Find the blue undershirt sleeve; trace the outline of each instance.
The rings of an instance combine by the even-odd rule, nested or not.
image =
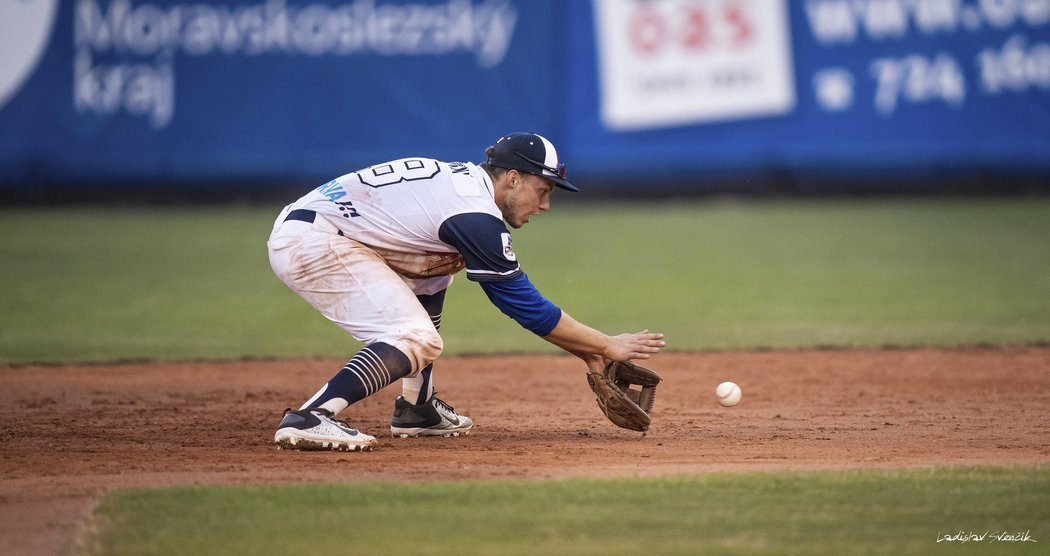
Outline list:
[[[480,282],[481,286],[492,303],[505,314],[513,319],[523,327],[540,336],[546,336],[551,333],[560,320],[562,311],[539,292],[524,273],[514,279],[503,281],[492,281]]]

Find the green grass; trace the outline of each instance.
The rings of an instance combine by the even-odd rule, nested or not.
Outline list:
[[[328,485],[249,487],[195,487],[111,492],[97,510],[97,535],[91,541],[95,554],[434,554],[572,554],[576,555],[655,554],[831,554],[1043,554],[1050,539],[1050,471],[1045,467],[1008,467],[862,471],[815,473],[722,474],[675,478],[565,481]],[[960,532],[1028,532],[1037,543],[936,542]]]
[[[648,328],[665,332],[674,350],[772,347],[997,344],[1050,341],[1050,199],[724,202],[580,203],[558,206],[554,209],[515,234],[515,247],[527,273],[546,295],[580,320],[611,333]],[[149,208],[0,209],[0,362],[327,356],[346,356],[359,346],[280,284],[268,268],[265,242],[278,207]],[[460,275],[448,294],[442,327],[448,354],[555,351],[493,308],[478,287]]]
[[[4,283],[0,312],[5,315],[0,331],[0,359],[11,361],[80,361],[126,359],[174,359],[278,355],[282,352],[266,348],[272,339],[300,327],[328,332],[328,345],[340,340],[346,345],[354,342],[313,323],[313,316],[295,304],[269,270],[265,244],[272,221],[271,210],[238,208],[172,209],[105,209],[92,206],[51,210],[4,211],[0,216],[0,282]],[[301,353],[317,352],[325,342],[303,345]],[[282,342],[280,348],[294,353],[294,343]]]
[[[1050,338],[1050,223],[1050,201],[881,201],[729,204],[665,204],[588,208],[563,217],[578,225],[574,232],[540,226],[515,240],[527,265],[535,251],[558,276],[536,273],[543,290],[586,321],[598,321],[619,330],[645,326],[666,331],[676,349],[818,346],[938,345],[1023,342]]]
[[[515,247],[527,272],[545,294],[579,319],[611,333],[647,327],[665,332],[675,350],[772,347],[997,344],[1050,341],[1050,199],[724,202],[674,202],[556,205],[555,209],[515,234]],[[97,554],[371,554],[447,552],[453,554],[1023,554],[1040,552],[1050,540],[1050,473],[1046,467],[730,475],[605,481],[490,482],[195,488],[108,493],[97,513]],[[358,345],[282,286],[269,269],[264,244],[278,207],[0,209],[0,362],[88,361],[260,357],[347,356]],[[475,285],[460,276],[448,295],[443,325],[447,353],[553,351],[493,308]],[[936,543],[939,534],[1030,530],[1036,544]]]

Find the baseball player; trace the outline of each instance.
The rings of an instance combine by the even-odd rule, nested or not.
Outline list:
[[[496,307],[528,330],[584,360],[590,369],[600,371],[607,362],[645,359],[665,345],[662,334],[645,331],[610,336],[581,323],[540,294],[520,267],[507,226],[517,229],[549,207],[553,188],[578,191],[566,178],[566,169],[550,140],[533,133],[514,133],[501,138],[486,150],[487,161],[481,164],[446,162],[420,157],[398,159],[349,173],[318,187],[280,211],[268,241],[269,261],[277,277],[332,322],[366,345],[296,411],[285,411],[274,438],[281,448],[333,450],[371,450],[378,441],[335,417],[344,409],[400,379],[403,390],[395,402],[390,431],[394,437],[455,436],[471,432],[473,421],[436,396],[432,365],[444,349],[439,330],[445,293],[455,273],[465,268],[467,278],[479,284]]]

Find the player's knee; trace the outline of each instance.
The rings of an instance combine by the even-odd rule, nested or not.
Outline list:
[[[425,366],[438,358],[441,354],[443,350],[443,340],[439,333],[432,327],[419,332],[419,340],[423,362],[422,366]]]
[[[412,372],[416,373],[438,358],[443,350],[443,340],[434,327],[427,327],[410,330],[403,335],[399,344],[405,351],[412,363]]]

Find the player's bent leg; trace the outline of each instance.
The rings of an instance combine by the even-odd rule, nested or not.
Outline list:
[[[396,399],[391,424],[391,434],[395,437],[440,436],[456,436],[468,434],[475,424],[469,417],[457,414],[451,406],[432,393],[423,403],[412,403],[420,400],[406,400],[404,396],[400,396]],[[400,349],[409,354],[409,358],[415,361],[427,362],[427,366],[420,372],[426,381],[432,369],[428,364],[440,355],[443,346],[435,328],[420,330],[395,341]]]
[[[337,234],[337,229],[322,218],[310,224],[294,221],[281,223],[269,241],[271,265],[275,273],[287,286],[335,324],[359,341],[368,344],[379,342],[391,343],[402,336],[411,336],[415,330],[423,329],[436,336],[429,316],[418,301],[412,287],[386,263],[384,259],[367,246]],[[426,365],[413,365],[413,374]]]
[[[433,364],[429,364],[415,375],[402,379],[402,397],[413,404],[420,404],[428,400],[434,394]],[[416,297],[419,303],[429,316],[434,329],[440,332],[443,306],[446,290],[442,289],[435,294],[417,294]]]
[[[456,413],[450,405],[436,397],[433,378],[433,365],[429,364],[418,374],[402,379],[402,395],[395,400],[395,405],[391,421],[391,434],[395,437],[439,436],[456,436],[468,434],[475,424],[470,418]],[[420,305],[429,316],[435,331],[440,331],[442,309],[446,290],[442,289],[433,294],[419,293],[420,289],[426,289],[430,284],[417,283],[414,288]]]
[[[431,382],[432,366],[428,366],[416,376],[403,379],[403,392],[406,388],[404,383],[422,377],[423,384],[417,387],[419,394],[407,398],[403,395],[396,398],[391,423],[391,435],[396,438],[402,438],[424,436],[440,436],[444,437],[466,435],[473,429],[474,423],[471,418],[457,413],[452,406],[437,397]],[[424,402],[418,398],[423,392],[428,392]]]
[[[419,400],[408,401],[402,395],[396,399],[391,425],[391,434],[395,437],[440,436],[456,436],[468,434],[475,424],[469,417],[457,414],[451,406],[432,394],[424,403],[411,403]],[[434,327],[420,329],[396,341],[399,348],[405,351],[413,361],[424,362],[428,365],[422,370],[432,369],[429,364],[440,355],[443,344]]]
[[[381,257],[367,246],[338,235],[335,229],[322,218],[310,224],[294,221],[278,222],[270,241],[271,266],[282,281],[331,321],[367,346],[357,354],[297,412],[319,409],[328,410],[330,419],[351,404],[373,394],[394,381],[416,375],[440,355],[443,343],[428,313],[419,302],[415,285],[410,285],[387,265]],[[451,280],[446,277],[427,284],[431,289],[420,294],[433,295],[445,289]],[[305,437],[301,427],[289,426],[283,418],[279,429],[284,436]],[[339,426],[324,421],[325,414],[310,413],[330,432]],[[338,450],[344,443],[332,442],[333,436],[326,436],[321,441]],[[343,434],[336,430],[333,438],[344,440]],[[299,414],[303,421],[314,421],[305,414]],[[309,429],[322,425],[308,425],[295,421]]]

